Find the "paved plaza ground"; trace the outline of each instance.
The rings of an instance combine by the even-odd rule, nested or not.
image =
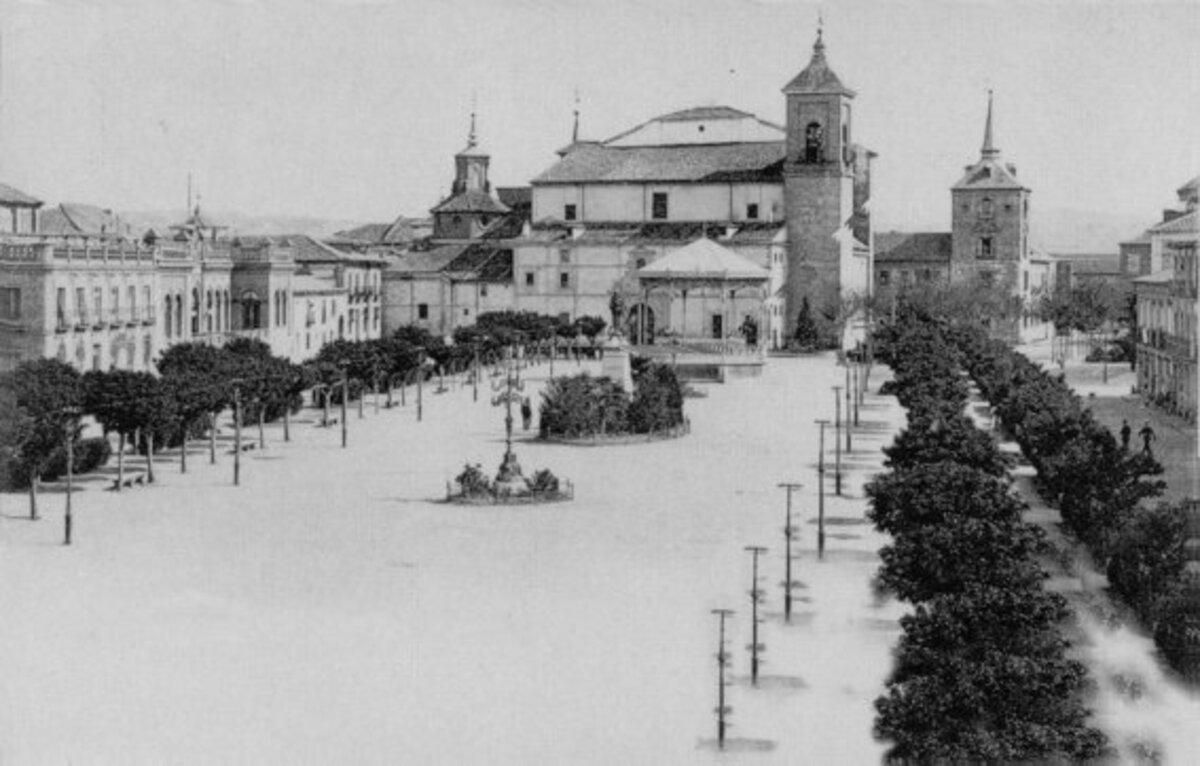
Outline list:
[[[1123,420],[1127,420],[1134,431],[1130,449],[1141,449],[1141,442],[1137,435],[1144,423],[1149,422],[1156,435],[1152,448],[1155,456],[1164,466],[1163,479],[1168,483],[1163,500],[1177,501],[1200,493],[1200,460],[1197,456],[1198,443],[1196,426],[1159,408],[1148,405],[1140,395],[1132,393],[1137,381],[1136,372],[1126,363],[1107,365],[1107,375],[1103,364],[1086,362],[1079,358],[1068,360],[1062,368],[1051,362],[1049,341],[1020,347],[1022,353],[1051,370],[1062,369],[1069,385],[1083,397],[1098,419],[1118,436]]]
[[[247,454],[241,488],[230,487],[232,458],[224,448],[215,467],[208,464],[206,445],[196,444],[185,476],[169,454],[158,461],[159,484],[122,493],[88,490],[75,494],[76,544],[60,546],[63,495],[45,493],[42,522],[26,522],[23,496],[0,495],[0,647],[0,763],[630,763],[873,763],[884,749],[871,738],[872,701],[883,689],[903,605],[876,599],[870,586],[884,539],[865,522],[861,483],[881,465],[881,448],[904,420],[895,400],[869,395],[847,464],[849,498],[828,500],[829,549],[822,563],[815,556],[817,430],[812,420],[834,415],[832,386],[844,381],[831,356],[770,360],[763,377],[701,387],[708,397],[686,401],[693,433],[680,440],[609,447],[567,447],[520,440],[515,448],[527,473],[545,466],[575,482],[576,502],[542,507],[456,507],[435,503],[466,460],[494,470],[503,451],[503,418],[485,390],[473,404],[469,387],[425,398],[425,420],[416,422],[411,391],[407,407],[351,418],[348,450],[306,410],[287,445],[270,425],[267,450]],[[737,609],[729,630],[733,664],[731,752],[714,753],[716,606]],[[763,560],[765,675],[758,690],[746,685],[751,543],[771,548]],[[800,526],[795,576],[802,584],[792,625],[780,624],[785,480],[805,482],[793,506]],[[538,367],[528,390],[534,397],[547,368]]]

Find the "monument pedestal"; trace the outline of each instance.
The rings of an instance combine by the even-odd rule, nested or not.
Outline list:
[[[621,335],[611,335],[602,347],[603,355],[601,367],[601,376],[609,378],[622,387],[628,395],[632,395],[633,389],[631,369],[631,352],[628,344]]]

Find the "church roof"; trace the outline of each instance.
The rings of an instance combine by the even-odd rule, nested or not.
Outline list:
[[[754,115],[728,106],[702,106],[682,110],[658,117],[658,121],[666,122],[704,120],[735,119],[754,118]]]
[[[432,209],[431,213],[478,213],[501,214],[511,212],[508,207],[492,197],[489,193],[477,190],[467,190],[445,200]]]
[[[825,48],[820,31],[813,48],[813,55],[808,65],[782,89],[785,94],[837,94],[852,97],[856,95],[854,91],[844,85],[830,67],[825,57]]]
[[[985,158],[973,165],[967,167],[965,173],[959,181],[952,186],[952,190],[977,189],[1023,190],[1027,188],[1017,180],[1014,169],[994,158]]]
[[[883,265],[894,262],[910,262],[949,263],[952,249],[952,235],[948,232],[883,232],[875,235],[875,263]]]
[[[40,207],[43,203],[41,201],[13,187],[6,184],[0,183],[0,205],[14,207]]]
[[[716,242],[702,237],[692,243],[673,251],[636,271],[638,278],[673,278],[755,280],[769,280],[768,271]]]
[[[531,184],[578,183],[615,183],[619,182],[737,180],[728,176],[777,180],[782,178],[782,163],[786,151],[784,142],[766,142],[656,146],[613,147],[596,144],[583,145],[567,154],[561,160],[532,180]]]

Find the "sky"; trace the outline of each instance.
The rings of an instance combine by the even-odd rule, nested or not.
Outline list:
[[[551,165],[570,136],[576,90],[583,138],[604,139],[660,114],[696,105],[726,104],[781,123],[783,116],[782,86],[808,63],[820,14],[830,64],[855,91],[855,139],[877,152],[872,205],[879,221],[909,229],[949,226],[949,187],[979,152],[988,88],[995,91],[996,143],[1033,191],[1033,205],[1141,216],[1151,224],[1182,183],[1200,172],[1200,2],[915,2],[803,2],[796,0],[175,0],[0,0],[0,180],[48,201],[89,202],[122,211],[184,209],[190,172],[206,209],[368,221],[423,214],[450,190],[454,153],[464,147],[473,102],[482,144],[491,152],[493,185],[522,185]]]

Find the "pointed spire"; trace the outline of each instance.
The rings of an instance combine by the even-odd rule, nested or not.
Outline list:
[[[999,149],[995,148],[993,141],[993,94],[991,88],[988,91],[988,101],[987,114],[981,156],[984,159],[991,159],[996,157],[1000,154]]]

